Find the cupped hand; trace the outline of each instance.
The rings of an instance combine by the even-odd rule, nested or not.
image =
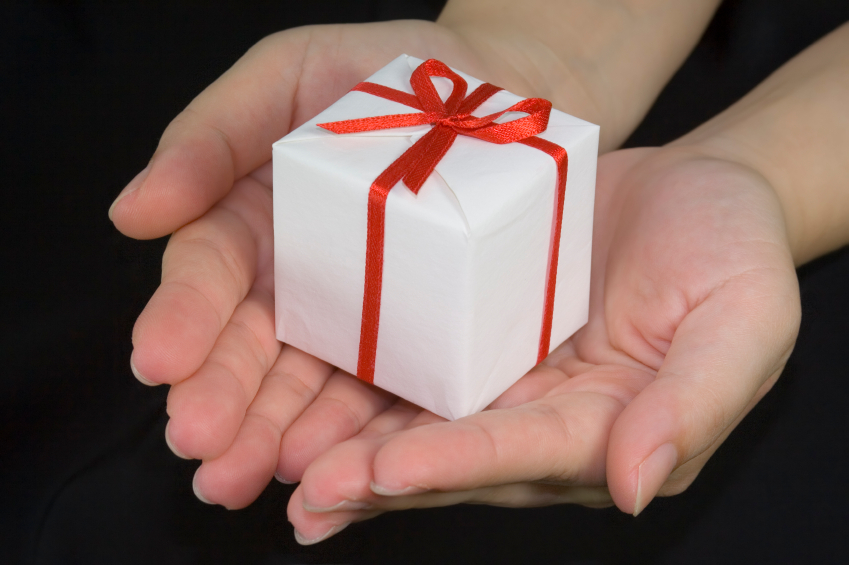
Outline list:
[[[329,449],[310,464],[289,504],[289,516],[302,543],[314,543],[333,535],[352,521],[363,520],[389,510],[466,502],[521,507],[573,502],[595,507],[614,504],[627,513],[639,514],[656,495],[673,495],[686,489],[715,450],[776,381],[792,349],[800,320],[799,291],[780,204],[766,180],[747,167],[706,156],[694,147],[624,150],[600,158],[595,222],[590,322],[483,412],[451,423],[405,403],[397,403],[370,420],[356,436]]]
[[[546,94],[546,85],[527,76],[557,79],[559,70],[534,68],[535,50],[545,48],[516,34],[510,37],[511,58],[526,62],[521,74],[501,57],[505,42],[481,29],[457,32],[430,22],[408,21],[377,24],[306,27],[282,32],[262,40],[216,82],[204,91],[169,125],[149,166],[130,183],[110,209],[110,216],[120,231],[134,238],[157,238],[173,232],[163,259],[162,283],[134,325],[131,365],[136,377],[148,384],[170,384],[166,438],[175,454],[204,460],[194,482],[199,497],[233,508],[250,504],[277,472],[282,481],[298,481],[305,466],[330,446],[359,432],[366,423],[393,404],[395,399],[306,354],[276,341],[274,332],[270,144],[317,113],[401,53],[438,59],[521,94]]]

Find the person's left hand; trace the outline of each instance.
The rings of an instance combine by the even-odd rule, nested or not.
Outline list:
[[[609,137],[601,146],[610,145],[627,132],[635,110],[616,114],[625,121],[608,119],[603,100],[594,98],[591,79],[552,55],[550,47],[530,33],[491,23],[467,26],[459,16],[450,24],[411,20],[363,24],[312,26],[289,29],[262,39],[169,124],[149,165],[122,191],[108,215],[125,235],[142,239],[172,234],[162,260],[162,282],[135,323],[130,368],[145,385],[169,384],[165,440],[177,456],[203,460],[192,483],[199,499],[238,509],[253,502],[276,474],[282,481],[299,481],[306,465],[327,448],[358,433],[363,425],[398,399],[275,338],[271,144],[327,107],[361,81],[404,52],[441,60],[519,94],[545,96],[564,109],[604,125]],[[528,76],[528,60],[536,71]]]
[[[314,543],[331,536],[349,524],[389,510],[467,503],[519,506],[577,503],[592,506],[615,505],[636,516],[657,495],[673,495],[686,489],[728,434],[776,381],[794,345],[800,319],[799,292],[780,205],[767,180],[748,168],[682,148],[624,150],[600,158],[589,323],[482,412],[451,423],[402,401],[371,420],[358,435],[330,449],[308,466],[287,510],[301,543]]]

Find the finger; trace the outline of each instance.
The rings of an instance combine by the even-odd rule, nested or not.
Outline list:
[[[465,503],[521,508],[557,504],[581,504],[594,507],[609,506],[614,504],[606,487],[567,486],[552,482],[517,483],[466,490],[442,492],[430,490],[422,492],[418,489],[410,489],[410,494],[381,495],[373,491],[371,463],[376,452],[396,434],[390,432],[386,435],[366,437],[362,434],[336,446],[315,461],[305,472],[301,487],[304,509],[313,514],[376,510],[404,510],[412,508],[430,508]],[[403,426],[402,417],[385,427],[393,428]],[[383,414],[375,420],[383,419]]]
[[[233,509],[246,507],[259,496],[274,475],[278,461],[281,438],[284,432],[315,399],[334,370],[329,364],[290,346],[284,346],[273,367],[263,379],[255,398],[249,407],[234,442],[221,457],[203,463],[195,474],[194,483],[195,492],[200,494],[203,499]]]
[[[341,508],[312,510],[303,500],[304,485],[300,486],[292,496],[288,509],[288,516],[296,531],[296,537],[300,544],[309,545],[325,540],[346,528],[350,523],[364,521],[388,511],[442,507],[460,504],[483,504],[502,507],[523,508],[547,506],[557,504],[578,504],[593,508],[605,508],[613,505],[610,495],[605,487],[576,487],[530,483],[519,483],[457,492],[430,492],[409,496],[384,497],[372,494],[369,503],[356,510]]]
[[[735,428],[773,386],[780,375],[780,371],[775,373],[764,383],[751,401],[731,424],[704,450],[673,470],[658,491],[657,496],[671,496],[682,493],[691,485],[707,462]]]
[[[259,264],[260,259],[268,264],[271,253],[271,196],[268,190],[251,178],[240,181],[229,196],[202,218],[179,230],[170,240],[163,259],[162,283],[139,317],[133,330],[134,351],[132,357],[133,370],[149,382],[174,384],[186,378],[199,368],[208,355],[239,302],[244,298],[255,281],[258,269],[271,273],[271,266]],[[270,277],[261,280],[270,293]]]
[[[379,510],[345,511],[318,514],[310,512],[304,509],[302,488],[299,486],[292,494],[287,509],[289,519],[295,527],[295,539],[302,545],[311,545],[323,541],[345,529],[351,523],[373,518],[383,512]]]
[[[796,280],[790,264],[786,273],[777,277],[774,272],[751,272],[727,283],[687,315],[676,331],[668,353],[655,381],[636,397],[617,421],[611,435],[608,463],[608,482],[614,501],[625,512],[639,514],[657,493],[673,470],[715,448],[718,443],[768,389],[771,379],[783,367],[794,343],[800,316]],[[691,473],[699,471],[692,465],[688,465]]]
[[[634,369],[620,368],[598,377],[573,378],[563,383],[558,394],[509,409],[491,410],[452,422],[419,427],[399,434],[384,445],[376,455],[373,463],[375,491],[380,494],[408,494],[411,489],[449,491],[468,490],[501,484],[540,480],[554,480],[565,484],[596,486],[604,484],[605,458],[609,430],[619,413],[651,375]]]
[[[356,435],[376,416],[386,410],[395,403],[396,397],[340,370],[333,374],[315,400],[284,434],[281,442],[277,475],[283,482],[298,482],[304,471],[313,460],[332,446]]]
[[[538,365],[497,398],[489,405],[487,409],[501,409],[510,408],[522,405],[545,396],[551,390],[569,377],[557,367],[545,365]]]
[[[119,230],[129,236],[144,239],[163,236],[197,218],[228,193],[235,181],[271,158],[271,144],[287,133],[291,125],[292,101],[296,91],[309,32],[304,30],[291,30],[265,38],[253,47],[223,75],[199,95],[168,126],[149,165],[118,197],[110,210],[110,216]]]
[[[371,420],[356,437],[335,445],[316,459],[305,470],[302,482],[293,495],[288,508],[288,516],[296,530],[296,538],[301,544],[308,545],[326,539],[344,529],[350,522],[371,518],[382,512],[372,507],[371,500],[378,497],[371,492],[371,462],[375,453],[391,434],[411,425],[424,425],[428,418],[418,418],[422,414],[430,414],[404,401],[400,401]]]
[[[375,496],[370,487],[373,481],[372,464],[375,454],[389,439],[393,434],[410,426],[425,425],[418,415],[428,413],[406,402],[399,402],[374,418],[354,437],[335,445],[319,456],[307,467],[303,474],[301,485],[305,508],[311,512],[327,511],[358,510],[367,508]]]
[[[172,386],[168,396],[167,412],[171,418],[166,429],[169,445],[184,457],[206,459],[218,457],[230,446],[245,416],[247,408],[254,399],[263,377],[270,369],[280,350],[281,344],[275,339],[273,299],[271,293],[254,289],[238,307],[216,342],[212,352],[197,372],[187,379]]]
[[[400,432],[444,420],[404,403],[399,403],[372,420],[357,436],[333,447],[314,461],[305,472],[299,489],[303,508],[293,512],[290,506],[290,519],[297,529],[317,535],[353,518],[359,512],[370,512],[376,510],[398,510],[410,508],[424,508],[462,503],[477,503],[519,507],[566,503],[577,503],[598,507],[612,504],[605,487],[567,487],[557,484],[522,483],[462,491],[444,492],[427,491],[423,494],[382,496],[373,491],[372,463],[378,450]],[[319,516],[325,513],[343,513],[345,518]],[[407,492],[418,492],[418,488]]]
[[[520,483],[458,492],[430,492],[411,496],[383,497],[372,495],[372,504],[357,510],[336,509],[316,512],[309,510],[303,499],[303,485],[298,488],[290,499],[288,510],[289,519],[295,528],[297,541],[303,545],[310,545],[323,541],[345,529],[349,524],[373,518],[385,512],[418,508],[432,508],[463,504],[484,504],[503,507],[518,508],[538,507],[559,504],[578,504],[594,508],[603,508],[613,505],[606,487],[569,487],[528,483]]]

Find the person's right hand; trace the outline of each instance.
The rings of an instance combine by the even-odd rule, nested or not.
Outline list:
[[[358,433],[364,424],[395,401],[393,397],[275,339],[273,289],[271,145],[401,53],[435,58],[522,95],[550,96],[544,84],[528,77],[545,77],[564,92],[575,92],[575,107],[581,107],[584,90],[556,68],[541,68],[529,61],[549,60],[542,45],[516,35],[509,37],[510,60],[526,65],[520,73],[502,55],[508,43],[481,31],[465,35],[426,21],[297,28],[264,38],[219,79],[198,96],[167,128],[149,165],[124,189],[109,212],[120,232],[141,240],[173,233],[163,258],[162,281],[134,327],[131,365],[137,377],[148,384],[169,384],[167,441],[176,455],[204,460],[194,485],[200,497],[232,508],[245,506],[255,499],[272,478],[282,453],[281,480],[298,481],[305,466],[329,447]]]

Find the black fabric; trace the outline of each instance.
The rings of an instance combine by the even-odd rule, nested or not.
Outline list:
[[[782,378],[725,443],[686,494],[656,501],[636,520],[613,509],[599,511],[567,506],[524,510],[466,507],[396,513],[351,527],[326,543],[304,549],[294,542],[284,509],[292,488],[274,482],[252,507],[235,513],[202,504],[191,493],[191,478],[197,464],[173,457],[163,441],[165,388],[150,389],[137,383],[128,368],[132,323],[157,285],[164,240],[136,243],[116,233],[105,213],[120,188],[146,164],[164,127],[200,90],[230,66],[251,44],[272,31],[303,24],[436,17],[439,1],[183,2],[109,3],[60,1],[2,5],[0,9],[0,164],[3,204],[0,208],[2,300],[0,412],[0,563],[248,563],[431,562],[650,563],[849,563],[849,488],[846,484],[849,423],[846,353],[849,336],[849,251],[844,249],[801,269],[804,318],[798,345]],[[820,0],[738,0],[725,3],[707,33],[628,144],[660,144],[680,135],[729,105],[794,54],[849,18],[849,3]]]

